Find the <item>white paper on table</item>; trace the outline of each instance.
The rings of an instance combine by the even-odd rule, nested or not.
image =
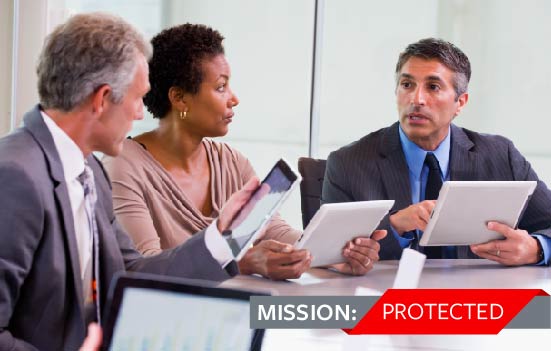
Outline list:
[[[354,295],[357,296],[382,296],[383,294],[383,292],[379,290],[374,289],[360,286],[358,286],[355,291]]]
[[[414,289],[418,287],[419,281],[426,258],[426,255],[412,249],[406,248],[403,251],[393,286],[396,289]]]

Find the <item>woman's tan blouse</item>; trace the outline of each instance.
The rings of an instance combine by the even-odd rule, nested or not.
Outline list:
[[[211,175],[211,198],[213,211],[210,216],[204,216],[198,208],[187,198],[186,194],[173,180],[169,173],[152,156],[144,147],[135,141],[128,139],[124,141],[123,151],[117,158],[106,157],[102,160],[112,182],[114,210],[118,220],[132,238],[138,250],[145,255],[154,255],[165,249],[174,247],[182,243],[195,233],[204,229],[217,217],[223,206],[233,193],[239,190],[255,173],[248,159],[227,144],[204,139],[203,144],[207,152]],[[269,224],[263,239],[272,239],[292,244],[300,235],[300,231],[293,229],[276,214]]]

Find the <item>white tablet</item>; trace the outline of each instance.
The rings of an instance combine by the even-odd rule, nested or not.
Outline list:
[[[311,220],[304,232],[295,245],[297,249],[308,249],[314,258],[311,267],[324,266],[332,264],[344,262],[345,260],[342,254],[343,248],[347,241],[359,236],[369,237],[394,204],[394,200],[379,200],[375,201],[369,201],[323,204]]]
[[[421,238],[420,245],[425,246],[444,246],[467,245],[484,243],[492,240],[504,238],[501,234],[488,230],[486,225],[490,221],[495,221],[503,223],[511,227],[515,228],[529,198],[536,187],[536,181],[448,181],[443,184],[436,204],[426,229]]]

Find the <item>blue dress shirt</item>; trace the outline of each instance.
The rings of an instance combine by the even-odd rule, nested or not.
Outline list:
[[[424,198],[428,174],[428,167],[424,163],[427,152],[409,139],[400,126],[399,134],[401,145],[408,165],[412,204],[415,204],[425,200]],[[442,174],[443,181],[449,180],[449,165],[451,138],[451,133],[450,128],[446,137],[433,153],[438,160]],[[551,238],[543,235],[536,234],[532,234],[533,237],[537,238],[541,245],[544,253],[544,259],[538,263],[538,265],[547,264],[551,257]],[[391,227],[393,233],[402,248],[410,247],[412,239],[401,236]],[[444,257],[449,258],[456,257],[456,250],[452,247],[446,247],[444,250]],[[417,230],[415,235],[421,236],[422,232]]]
[[[429,170],[427,165],[424,164],[427,152],[409,139],[400,126],[399,135],[401,144],[406,160],[408,167],[408,174],[410,183],[412,204],[415,204],[424,201],[425,192]],[[432,152],[437,159],[439,164],[443,181],[449,180],[449,160],[451,140],[451,133],[449,128],[446,138],[440,144],[437,149]],[[401,236],[391,227],[394,235],[402,248],[409,247],[413,237],[408,238]],[[455,253],[451,250],[446,249],[445,257],[453,257]],[[416,229],[415,234],[420,238],[422,231]]]

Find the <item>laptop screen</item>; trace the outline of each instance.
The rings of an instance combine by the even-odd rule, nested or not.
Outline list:
[[[250,350],[255,343],[259,343],[258,331],[249,328],[249,293],[211,287],[197,286],[163,282],[140,279],[138,284],[133,284],[126,278],[121,282],[119,277],[117,291],[113,300],[110,313],[115,315],[109,318],[106,336],[110,339],[107,350],[229,350]]]

